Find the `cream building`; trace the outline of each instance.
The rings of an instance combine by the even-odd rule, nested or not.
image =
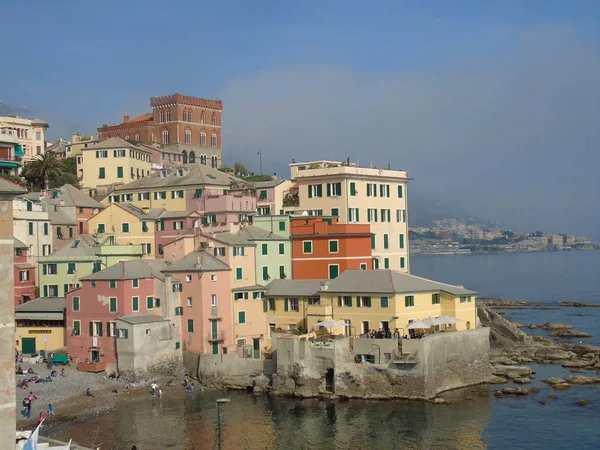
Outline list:
[[[122,185],[149,175],[152,168],[151,157],[151,152],[138,147],[118,138],[111,138],[95,145],[81,149],[81,154],[78,158],[77,166],[79,175],[82,179],[81,183],[83,191],[93,191],[99,188],[114,185]]]
[[[309,215],[337,216],[340,224],[353,223],[367,224],[371,225],[373,264],[374,269],[393,269],[409,272],[409,256],[407,202],[407,184],[409,180],[406,171],[398,170],[359,167],[352,163],[329,161],[316,161],[290,164],[292,181],[296,184],[298,191],[299,209],[307,211]]]
[[[49,125],[45,122],[38,119],[29,119],[18,117],[2,116],[0,119],[0,133],[2,132],[13,135],[17,139],[18,143],[22,148],[23,154],[23,161],[29,161],[38,155],[42,155],[45,151],[45,133]]]
[[[81,154],[82,150],[95,145],[100,142],[99,141],[98,135],[85,136],[78,133],[73,133],[71,141],[68,147],[68,156],[77,156]]]
[[[275,215],[287,213],[293,213],[298,204],[298,194],[294,184],[291,180],[274,180],[270,181],[258,182],[252,184],[256,192],[257,202],[257,214],[264,216]]]

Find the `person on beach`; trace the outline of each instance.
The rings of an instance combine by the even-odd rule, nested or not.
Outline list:
[[[160,388],[158,391],[158,397],[161,398],[163,397],[163,392]]]
[[[28,399],[31,403],[32,401],[37,399],[37,398],[33,393],[31,390],[28,397]]]
[[[88,387],[86,390],[86,391],[85,395],[89,397],[94,397],[94,396],[91,392],[90,388]]]
[[[158,386],[155,381],[151,384],[151,392],[153,397],[155,397],[157,392]]]
[[[52,405],[50,404],[48,404],[48,416],[52,416],[56,415],[54,413],[54,409]]]
[[[64,368],[61,368],[61,376],[66,377],[65,370]]]
[[[38,418],[39,423],[41,423],[46,419],[46,415],[42,412],[40,412],[39,419]]]
[[[27,419],[30,419],[31,417],[32,403],[28,398],[27,407]]]

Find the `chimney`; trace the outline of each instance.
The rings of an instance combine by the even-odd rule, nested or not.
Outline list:
[[[130,117],[129,115],[124,115],[124,123],[125,123],[129,121]]]
[[[327,291],[329,286],[329,282],[328,281],[324,281],[320,283],[321,289],[319,290],[323,291]]]

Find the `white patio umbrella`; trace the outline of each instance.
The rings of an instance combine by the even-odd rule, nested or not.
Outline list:
[[[430,319],[425,319],[421,320],[417,320],[413,322],[412,322],[408,325],[407,329],[427,329],[431,327],[432,325]]]
[[[431,322],[433,324],[431,325],[437,326],[449,323],[444,320],[444,317],[436,317],[434,318],[428,318],[427,320]]]
[[[465,321],[451,316],[443,316],[439,318],[438,319],[442,321],[442,324],[455,324],[463,321]]]
[[[348,326],[345,322],[333,320],[329,319],[331,320],[327,320],[320,322],[318,322],[317,325],[323,327],[339,327]]]

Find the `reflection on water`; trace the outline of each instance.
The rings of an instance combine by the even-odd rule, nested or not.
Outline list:
[[[429,449],[436,448],[459,449],[485,449],[481,436],[491,417],[492,410],[488,386],[469,392],[456,392],[445,396],[454,403],[450,405],[436,405],[414,401],[330,401],[314,399],[305,400],[256,396],[240,392],[208,392],[192,394],[171,390],[163,400],[143,398],[132,402],[126,396],[113,412],[93,420],[68,425],[55,431],[52,436],[59,439],[66,439],[70,436],[81,445],[99,446],[103,449],[128,449],[135,444],[140,450],[170,448],[175,449],[212,449],[216,447],[216,399],[226,394],[232,401],[222,408],[224,449],[367,449]],[[473,396],[471,400],[463,399],[467,395]]]

